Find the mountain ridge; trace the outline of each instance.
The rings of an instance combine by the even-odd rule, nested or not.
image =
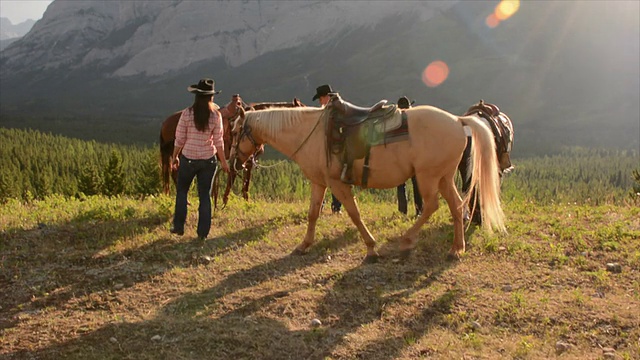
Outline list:
[[[555,144],[608,146],[638,148],[640,139],[640,67],[638,63],[638,27],[637,3],[616,3],[617,7],[598,3],[521,3],[519,11],[492,30],[483,23],[498,2],[457,2],[419,12],[408,10],[395,2],[381,2],[372,21],[335,24],[330,19],[349,19],[358,12],[351,1],[338,9],[333,2],[301,2],[295,9],[287,8],[283,2],[243,2],[232,6],[245,6],[245,25],[228,28],[217,46],[232,50],[195,56],[181,67],[175,67],[176,61],[161,64],[174,50],[168,51],[162,56],[150,56],[159,64],[147,67],[137,65],[149,46],[137,47],[144,33],[160,27],[167,11],[186,11],[181,1],[173,1],[169,10],[151,6],[153,11],[142,11],[146,1],[122,6],[135,14],[138,22],[115,16],[118,11],[93,12],[81,7],[94,1],[77,1],[72,9],[62,9],[55,0],[32,32],[3,52],[0,62],[0,112],[5,119],[23,116],[60,116],[111,119],[115,122],[159,122],[171,113],[188,105],[192,100],[185,87],[201,77],[212,76],[223,93],[215,101],[224,104],[233,93],[239,93],[249,101],[287,101],[296,96],[309,106],[316,86],[329,82],[348,100],[361,105],[371,104],[384,97],[393,103],[399,96],[407,95],[419,104],[431,104],[459,115],[480,99],[497,104],[513,119],[516,133],[516,146],[533,149]],[[38,44],[55,41],[43,32],[64,19],[70,19],[81,10],[88,17],[103,16],[109,24],[119,24],[116,30],[105,33],[73,23],[71,35],[57,39],[84,50],[63,61],[57,52],[63,50],[60,44],[38,49]],[[229,43],[241,44],[246,33],[260,31],[253,24],[273,25],[272,39],[253,37],[278,46],[252,46],[253,55],[236,62],[247,51],[234,53]],[[445,60],[451,72],[443,84],[435,88],[425,86],[421,78],[425,66],[432,60]],[[296,21],[293,10],[307,12],[306,23],[316,14],[314,21],[334,29],[329,32],[316,32],[317,24],[291,26]],[[192,29],[182,33],[184,43],[171,45],[189,51],[190,45],[201,41],[200,32]],[[21,61],[14,54],[26,54],[33,46],[41,55],[32,63]],[[118,50],[107,56],[110,49],[128,49],[135,57],[120,56]],[[302,38],[292,40],[291,30],[298,26]],[[81,48],[92,37],[99,46]],[[283,37],[277,36],[279,29],[291,29]],[[286,13],[280,17],[264,15],[270,12]],[[597,16],[606,26],[591,20]],[[162,40],[161,32],[151,36]],[[282,8],[264,9],[275,4]],[[603,122],[610,126],[602,132]],[[216,32],[209,28],[207,36]]]

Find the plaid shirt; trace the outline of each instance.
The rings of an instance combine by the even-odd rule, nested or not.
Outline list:
[[[211,113],[207,129],[203,132],[197,130],[195,126],[193,109],[188,108],[182,111],[176,130],[176,137],[174,143],[175,148],[182,147],[182,153],[186,158],[194,160],[199,159],[208,159],[216,155],[218,151],[224,154],[223,131],[222,118],[218,110]]]

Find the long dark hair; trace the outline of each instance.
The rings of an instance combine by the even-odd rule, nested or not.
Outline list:
[[[194,102],[191,107],[194,114],[194,120],[195,126],[197,130],[203,132],[208,129],[209,119],[211,112],[210,104],[213,95],[208,95],[196,94]]]

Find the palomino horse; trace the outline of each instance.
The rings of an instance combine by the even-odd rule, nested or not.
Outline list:
[[[477,104],[475,104],[468,109],[464,116],[473,115],[479,117],[492,131],[496,145],[496,153],[499,166],[499,174],[501,180],[504,173],[509,173],[513,168],[510,157],[514,138],[514,131],[512,121],[505,113],[501,112],[497,106],[480,100]],[[470,182],[470,177],[472,170],[469,165],[472,140],[469,137],[463,157],[458,167],[462,180],[462,190],[465,194],[469,192]],[[478,205],[478,200],[474,193],[471,197],[470,207],[471,221],[479,225],[482,225],[482,214]]]
[[[175,186],[177,179],[177,169],[171,169],[171,157],[173,153],[176,128],[182,112],[182,110],[173,114],[164,120],[161,126],[160,137],[161,172],[162,172],[163,192],[168,195],[170,190],[170,177],[172,178]],[[223,136],[225,143],[225,157],[229,158],[229,153],[231,141],[230,133],[231,127],[230,122],[236,118],[239,114],[239,109],[245,105],[239,95],[234,95],[229,103],[225,107],[218,109],[222,115],[223,125]]]
[[[484,226],[489,229],[505,230],[503,213],[500,205],[497,163],[493,149],[495,145],[491,130],[475,116],[459,117],[432,106],[420,106],[405,110],[409,139],[372,147],[367,157],[368,167],[367,188],[394,188],[415,175],[424,201],[424,210],[413,226],[404,233],[400,240],[400,250],[406,256],[416,245],[417,236],[421,227],[438,207],[438,192],[445,198],[453,218],[454,228],[454,239],[449,254],[456,259],[465,249],[462,208],[463,202],[456,188],[454,177],[466,144],[466,136],[462,126],[468,126],[472,129],[473,143],[473,172],[471,188],[478,191],[485,220]],[[340,181],[342,165],[339,154],[328,151],[327,130],[340,97],[333,93],[330,103],[324,108],[311,107],[286,109],[275,109],[245,113],[236,121],[233,131],[232,164],[234,158],[243,163],[264,144],[268,144],[296,162],[311,183],[311,199],[308,214],[308,227],[303,241],[294,250],[293,254],[304,254],[315,241],[315,230],[326,188],[330,187],[334,195],[340,200],[362,236],[367,249],[366,262],[378,260],[375,240],[361,219],[358,207],[350,186]],[[364,160],[356,157],[352,166],[354,185],[361,186],[364,168]],[[356,108],[356,116],[380,108],[380,103],[371,108]],[[394,116],[401,117],[400,112],[396,108]]]

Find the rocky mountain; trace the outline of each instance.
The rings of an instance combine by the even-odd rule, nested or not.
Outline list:
[[[639,3],[624,1],[600,2],[521,2],[513,16],[489,27],[487,21],[499,1],[456,2],[378,1],[153,1],[55,0],[29,33],[0,52],[0,113],[4,127],[31,122],[35,126],[65,128],[65,121],[47,122],[44,118],[80,118],[88,122],[111,121],[115,133],[127,123],[148,123],[154,130],[164,117],[192,102],[185,88],[202,77],[214,77],[222,93],[216,101],[223,104],[232,93],[240,93],[247,101],[287,101],[297,96],[309,105],[316,86],[330,82],[347,100],[364,105],[385,98],[393,101],[402,95],[460,114],[480,98],[497,104],[511,116],[526,148],[540,148],[550,143],[576,145],[602,145],[638,148],[640,126]],[[449,65],[449,76],[441,86],[427,87],[422,79],[426,65],[440,59]],[[156,134],[149,134],[149,142],[155,141]]]
[[[0,40],[4,40],[8,39],[17,38],[24,36],[32,27],[36,22],[33,20],[27,20],[18,24],[13,24],[10,19],[4,17],[0,17]]]
[[[10,44],[18,39],[23,36],[31,29],[35,22],[34,20],[27,20],[21,23],[14,25],[10,19],[4,17],[0,17],[0,51],[7,47]]]

